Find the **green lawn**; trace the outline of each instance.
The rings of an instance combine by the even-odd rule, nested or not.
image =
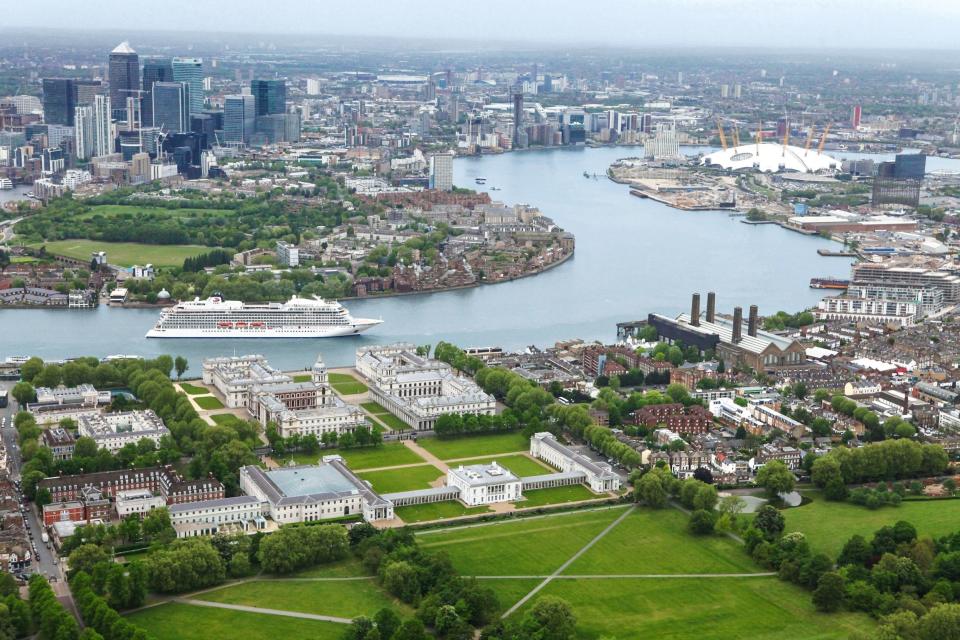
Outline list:
[[[467,507],[458,501],[445,501],[434,503],[414,505],[395,508],[395,515],[407,523],[413,523],[431,521],[470,515],[489,513],[489,506]]]
[[[325,578],[336,577],[334,578],[369,576],[358,558],[352,556],[346,559],[329,564],[315,566],[297,573],[292,576],[299,578]]]
[[[365,402],[361,404],[361,407],[367,411],[375,415],[389,414],[389,411],[377,402],[369,401],[371,402]]]
[[[229,638],[233,640],[261,640],[265,638],[282,638],[286,640],[340,640],[346,627],[341,624],[230,610],[183,604],[168,603],[130,614],[127,619],[145,630],[157,640],[209,640],[213,638]]]
[[[478,458],[474,460],[465,460],[457,464],[483,464],[488,465],[495,461],[501,466],[507,469],[520,477],[527,477],[547,474],[556,472],[555,470],[542,463],[522,454],[515,454],[496,457],[498,458],[484,457]]]
[[[157,245],[134,243],[120,243],[97,241],[82,239],[72,239],[40,243],[31,246],[45,246],[48,253],[65,256],[88,262],[93,251],[106,251],[109,264],[124,266],[150,263],[157,267],[180,267],[185,259],[209,252],[213,248],[197,245]]]
[[[480,581],[480,586],[490,588],[496,593],[500,611],[503,612],[511,607],[540,583],[542,579],[506,578],[485,578]]]
[[[868,541],[876,530],[886,525],[891,525],[900,520],[904,520],[913,524],[921,536],[937,537],[960,530],[960,500],[939,500],[905,501],[898,507],[884,507],[872,511],[865,507],[842,502],[826,501],[819,492],[808,492],[807,496],[814,499],[807,504],[782,511],[786,521],[786,531],[803,531],[814,550],[824,552],[835,558],[848,539],[855,534],[863,535]]]
[[[584,486],[580,484],[525,491],[523,495],[526,499],[516,503],[517,508],[524,508],[594,499],[602,497],[595,494]]]
[[[81,214],[77,219],[89,219],[97,215],[112,217],[123,215],[141,213],[155,213],[165,216],[176,218],[213,217],[231,216],[235,214],[234,210],[227,209],[176,208],[152,207],[132,205],[111,205],[94,205],[89,212]]]
[[[201,409],[210,410],[222,409],[224,406],[220,400],[213,396],[199,396],[192,398]]]
[[[519,432],[503,433],[441,439],[433,437],[426,437],[418,439],[418,444],[443,460],[494,455],[525,451],[529,450],[529,440]]]
[[[564,571],[569,575],[708,573],[751,573],[765,571],[752,561],[738,544],[724,536],[693,536],[686,531],[688,516],[675,509],[667,508],[661,510],[637,509]]]
[[[431,483],[445,474],[432,465],[425,464],[423,465],[398,469],[380,471],[360,472],[356,475],[370,482],[375,491],[381,493],[390,493],[429,488]]]
[[[352,470],[358,470],[416,464],[425,464],[425,460],[401,443],[392,442],[373,447],[362,447],[347,449],[325,449],[313,454],[307,454],[300,452],[290,453],[276,460],[282,464],[291,459],[298,464],[316,464],[318,459],[325,455],[340,455]]]
[[[618,517],[623,514],[624,507],[513,520],[418,533],[418,541],[423,547],[436,551],[444,551],[449,555],[455,567],[465,575],[546,575],[555,570]]]
[[[209,416],[215,423],[223,425],[229,425],[238,422],[242,422],[243,420],[235,415],[228,413],[222,414],[217,414]]]
[[[301,374],[293,376],[293,382],[310,382],[312,378],[311,374]]]
[[[769,640],[845,640],[853,631],[864,631],[873,627],[873,621],[865,615],[844,613],[822,614],[815,611],[808,592],[772,577],[757,578],[687,579],[613,579],[555,580],[537,594],[558,596],[570,602],[577,621],[577,640],[652,638],[676,640],[730,639]],[[535,596],[518,614],[537,600]]]
[[[363,393],[367,391],[368,387],[363,383],[352,375],[339,373],[329,373],[328,378],[331,385],[336,391],[344,395],[353,395]]]
[[[180,382],[180,386],[183,390],[185,392],[190,395],[205,395],[210,393],[210,390],[205,387],[194,385],[190,383],[186,382]]]
[[[372,577],[366,580],[320,581],[281,580],[257,580],[201,594],[195,598],[208,601],[350,618],[362,615],[372,616],[382,607],[392,607],[400,609],[386,592],[380,589]]]
[[[375,419],[381,422],[390,429],[396,431],[403,431],[409,429],[410,427],[407,423],[390,413],[386,413],[384,414],[376,414]]]

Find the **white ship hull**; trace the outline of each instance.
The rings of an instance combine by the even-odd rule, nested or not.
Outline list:
[[[174,328],[154,328],[147,332],[146,338],[256,338],[260,339],[271,338],[325,338],[355,335],[381,323],[381,320],[363,319],[355,319],[348,325],[289,327],[285,327],[203,328],[196,329]]]

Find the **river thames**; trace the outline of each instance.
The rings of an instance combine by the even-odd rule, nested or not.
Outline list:
[[[88,355],[124,354],[151,357],[165,353],[187,356],[195,374],[203,357],[262,352],[275,366],[286,369],[307,368],[320,352],[329,366],[351,366],[356,349],[365,344],[405,341],[427,345],[443,340],[463,346],[501,346],[512,350],[530,345],[549,346],[561,338],[614,340],[616,322],[645,318],[648,312],[675,314],[686,309],[691,292],[716,291],[718,311],[730,312],[735,305],[759,304],[761,315],[779,310],[794,311],[814,305],[824,292],[807,288],[811,277],[847,277],[850,259],[819,257],[816,249],[837,245],[818,237],[809,237],[771,225],[747,225],[723,212],[684,212],[629,195],[627,187],[606,180],[605,171],[611,162],[635,152],[628,148],[556,149],[457,159],[454,165],[455,185],[489,190],[495,200],[533,205],[577,237],[574,258],[540,275],[511,282],[456,291],[345,302],[354,316],[382,318],[385,323],[360,336],[334,339],[232,340],[175,339],[147,340],[143,336],[157,319],[158,310],[101,307],[95,310],[0,310],[0,356],[35,355],[52,359]],[[477,176],[486,177],[485,187],[474,184]]]

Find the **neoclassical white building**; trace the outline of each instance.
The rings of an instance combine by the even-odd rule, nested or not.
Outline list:
[[[488,465],[475,465],[452,467],[447,470],[447,485],[459,489],[459,499],[468,506],[473,506],[521,500],[523,484],[521,479],[494,461]]]
[[[496,410],[496,403],[494,398],[469,379],[455,374],[450,366],[443,362],[416,355],[414,344],[400,343],[395,345],[362,347],[356,353],[356,368],[370,383],[370,393],[373,399],[417,431],[431,430],[437,418],[446,413],[493,415]]]
[[[542,432],[532,435],[530,442],[530,454],[565,473],[576,472],[585,474],[584,482],[595,492],[600,493],[620,490],[620,477],[612,471],[610,466],[604,463],[595,462],[586,456],[578,453],[558,442],[550,432]]]
[[[98,446],[115,453],[129,443],[135,443],[144,438],[152,440],[158,444],[163,436],[171,434],[162,419],[152,410],[148,410],[117,413],[93,414],[83,414],[77,417],[78,435],[92,438]]]
[[[216,534],[222,526],[237,525],[246,531],[263,529],[266,522],[263,516],[263,506],[260,500],[253,496],[238,496],[172,505],[169,509],[171,522],[179,538]]]
[[[282,437],[311,434],[321,438],[324,433],[341,434],[369,424],[364,414],[358,407],[343,402],[333,391],[329,384],[327,372],[322,357],[318,357],[311,370],[309,381],[297,382],[290,376],[271,367],[262,355],[249,355],[240,357],[211,358],[203,361],[203,382],[215,387],[223,396],[228,407],[243,408],[264,427],[269,422],[275,422]]]

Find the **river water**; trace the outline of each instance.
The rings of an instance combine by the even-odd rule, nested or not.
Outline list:
[[[101,307],[95,310],[0,310],[0,356],[37,355],[51,359],[85,355],[135,354],[150,357],[165,353],[187,356],[195,373],[204,356],[264,353],[274,365],[286,369],[307,368],[321,351],[328,366],[352,365],[356,349],[362,345],[403,341],[424,344],[444,340],[464,346],[500,346],[513,349],[531,345],[548,346],[558,339],[574,338],[613,340],[616,322],[645,318],[648,312],[675,314],[687,309],[691,292],[716,291],[718,311],[731,311],[735,305],[759,304],[761,314],[782,310],[795,311],[814,304],[824,293],[807,288],[810,277],[847,277],[850,259],[818,257],[816,249],[837,245],[817,237],[809,237],[771,225],[747,225],[723,212],[681,212],[652,201],[629,196],[628,187],[610,182],[603,176],[610,163],[633,152],[626,148],[556,149],[457,159],[454,165],[455,183],[466,188],[491,189],[492,198],[509,203],[529,203],[576,235],[576,256],[544,274],[511,282],[456,291],[378,299],[350,301],[346,305],[355,316],[383,318],[385,323],[360,336],[334,339],[242,340],[167,339],[150,341],[143,337],[158,315],[156,310]],[[474,185],[477,176],[487,177],[486,186]],[[938,160],[936,169],[949,166]],[[599,176],[585,179],[584,172]]]

